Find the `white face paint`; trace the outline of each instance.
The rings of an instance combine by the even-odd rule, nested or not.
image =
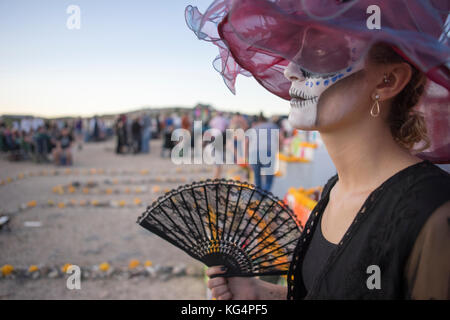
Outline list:
[[[361,53],[364,43],[346,38],[347,44],[346,48],[351,48],[350,58],[348,62],[348,67],[341,71],[330,74],[311,73],[304,70],[299,66],[292,62],[288,65],[285,71],[285,77],[289,79],[292,83],[289,93],[292,98],[290,101],[291,109],[289,116],[289,122],[295,128],[306,129],[313,128],[317,125],[318,117],[318,105],[320,97],[324,91],[331,87],[336,83],[363,69],[365,59],[361,58],[356,62],[356,56],[361,57]],[[300,55],[303,48],[303,43],[299,53]]]
[[[329,75],[321,76],[306,73],[302,71],[302,76],[295,81],[293,81],[289,92],[292,99],[290,100],[291,110],[289,116],[289,121],[292,126],[296,128],[310,128],[316,125],[318,117],[318,110],[317,108],[320,96],[324,91],[339,81],[363,69],[364,67],[364,61],[360,61],[360,62],[340,72]]]

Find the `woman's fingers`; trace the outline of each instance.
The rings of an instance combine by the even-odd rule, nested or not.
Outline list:
[[[223,294],[218,297],[218,300],[231,300],[232,298],[232,293],[228,291],[227,292]]]
[[[213,298],[221,300],[229,300],[233,297],[228,287],[227,280],[222,277],[214,277],[216,278],[209,279],[207,285],[211,291]],[[226,268],[223,266],[215,266],[207,269],[205,274],[209,277],[213,277],[211,276],[216,275],[222,274],[226,272]]]
[[[215,287],[211,289],[212,296],[215,298],[219,298],[227,293],[229,293],[229,289],[228,286],[224,285],[216,287]]]
[[[209,279],[207,285],[207,286],[209,289],[213,289],[215,287],[222,286],[227,284],[226,279],[222,277],[216,277],[218,278]]]
[[[222,274],[226,272],[226,268],[223,266],[213,266],[215,267],[211,267],[206,270],[206,274],[209,278],[210,277],[217,274]]]

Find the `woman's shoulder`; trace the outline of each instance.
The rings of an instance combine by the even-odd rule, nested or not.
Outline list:
[[[441,178],[448,179],[450,178],[450,173],[442,169],[438,166],[427,160],[420,162],[415,165],[411,166],[411,172],[416,175],[425,177],[430,176],[440,176]]]
[[[378,189],[386,189],[390,191],[385,194],[390,197],[403,198],[410,203],[415,199],[417,200],[424,199],[431,197],[444,196],[450,201],[450,173],[442,169],[429,161],[423,161],[406,168],[394,175],[382,184]],[[325,196],[338,180],[338,173],[328,179],[322,190],[321,197]]]
[[[437,166],[428,161],[424,161],[402,171],[392,179],[391,187],[387,188],[386,197],[395,203],[394,210],[399,217],[421,217],[426,220],[441,206],[450,200],[450,174]]]
[[[428,161],[424,161],[404,170],[403,174],[398,175],[397,181],[392,181],[400,186],[405,197],[412,198],[420,198],[421,193],[430,197],[444,195],[450,200],[450,173],[447,172],[439,167]]]

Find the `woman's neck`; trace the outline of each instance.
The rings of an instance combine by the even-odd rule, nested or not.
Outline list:
[[[407,150],[396,143],[392,137],[389,128],[381,121],[374,119],[369,119],[368,121],[362,122],[347,126],[327,132],[321,132],[321,136],[324,142],[330,156],[337,170],[339,178],[339,189],[343,192],[369,192],[373,190],[390,177],[401,170],[420,161],[420,159],[410,154]]]

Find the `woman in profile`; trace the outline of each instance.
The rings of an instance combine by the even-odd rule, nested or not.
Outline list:
[[[202,16],[196,8],[188,7],[186,13],[188,25],[202,39],[211,41],[220,48],[222,67],[221,73],[232,92],[237,74],[250,74],[269,91],[291,102],[289,121],[297,129],[319,131],[338,173],[324,186],[320,201],[312,212],[297,245],[289,270],[287,287],[271,284],[255,278],[221,277],[227,270],[220,266],[208,268],[208,286],[216,299],[449,299],[450,245],[450,175],[431,162],[450,163],[449,126],[449,94],[450,84],[448,62],[450,51],[445,24],[448,14],[448,1],[409,1],[345,0],[303,1],[216,0]],[[367,8],[377,6],[383,23],[378,31],[369,29]]]

